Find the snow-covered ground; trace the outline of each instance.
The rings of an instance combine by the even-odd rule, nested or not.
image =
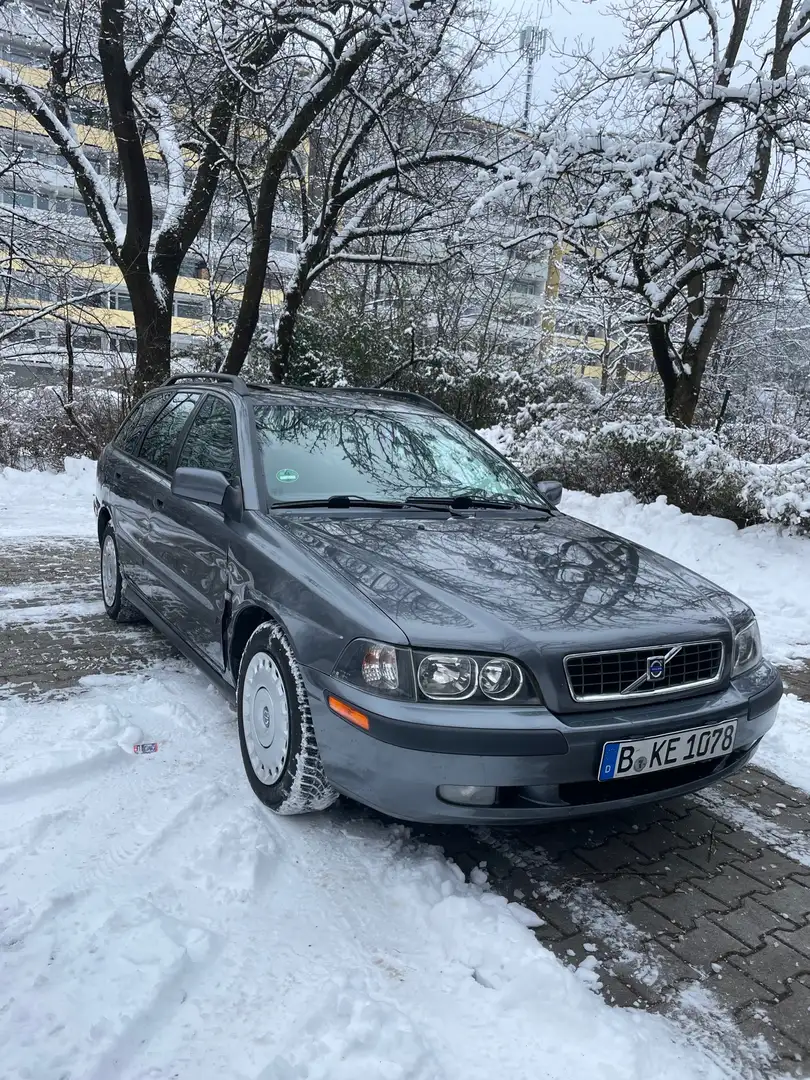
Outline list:
[[[611,1008],[595,993],[592,963],[572,972],[540,946],[530,930],[531,914],[488,892],[483,873],[470,884],[437,851],[409,840],[408,833],[343,810],[305,819],[276,819],[255,800],[243,776],[232,711],[202,677],[179,663],[136,675],[96,676],[67,694],[0,698],[0,1074],[4,1080],[191,1080],[488,1080],[499,1075],[558,1080],[718,1080],[735,1076],[734,1067],[707,1055],[672,1023],[649,1013]],[[659,507],[636,510],[624,495],[596,501],[569,495],[566,508],[627,534],[636,526],[649,546],[671,541],[676,526],[691,535],[680,557],[714,549],[716,562],[698,566],[704,574],[737,572],[744,586],[743,559],[752,558],[752,591],[763,594],[762,574],[786,582],[805,542],[763,532],[750,550],[720,523],[677,516],[658,528]],[[91,463],[55,475],[0,473],[0,541],[93,535]],[[769,623],[780,636],[770,650],[802,648],[790,618]],[[158,742],[158,752],[144,757],[132,752],[140,741]],[[768,751],[777,762],[793,750],[774,741]],[[795,577],[790,595],[793,604],[803,579]],[[716,539],[701,546],[704,530]]]
[[[66,700],[6,700],[0,707],[0,802],[9,812],[0,817],[0,1039],[3,1080],[194,1078],[429,1080],[536,1076],[558,1080],[720,1077],[724,1072],[687,1044],[666,1020],[639,1012],[612,1009],[541,946],[526,926],[531,914],[463,880],[438,852],[410,841],[402,828],[388,828],[341,811],[304,819],[276,819],[255,800],[243,776],[233,714],[200,675],[171,667],[148,676],[93,677]],[[134,755],[133,746],[143,740],[159,742],[157,754]]]

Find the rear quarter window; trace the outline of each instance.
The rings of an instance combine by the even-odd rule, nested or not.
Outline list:
[[[184,428],[200,397],[199,393],[190,393],[180,392],[173,395],[146,432],[138,455],[140,459],[162,472],[167,473],[176,443]]]
[[[169,395],[159,394],[144,399],[136,405],[129,415],[113,440],[113,445],[118,449],[133,456],[137,456],[143,436],[149,425],[167,401]]]

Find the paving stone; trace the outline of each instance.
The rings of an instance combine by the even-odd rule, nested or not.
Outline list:
[[[693,863],[685,859],[682,852],[672,852],[659,860],[644,867],[640,868],[640,872],[651,881],[656,883],[665,892],[681,888],[704,879],[707,875],[699,870]]]
[[[791,984],[798,976],[810,974],[810,962],[807,958],[776,939],[768,937],[765,945],[756,952],[746,955],[729,955],[729,963],[773,992],[779,995],[785,994]]]
[[[761,903],[775,912],[800,924],[804,922],[810,913],[810,887],[801,884],[795,880],[786,879],[783,886],[770,892],[764,892],[756,897]]]
[[[649,859],[657,859],[675,849],[689,846],[689,840],[671,828],[667,828],[658,821],[644,831],[626,838],[633,848]]]
[[[780,785],[775,780],[764,783],[750,800],[750,804],[766,814],[778,817],[787,816],[790,811],[803,809],[801,801],[795,797],[799,793],[794,791],[790,794]]]
[[[810,960],[810,923],[798,929],[786,930],[780,930],[774,933],[774,937],[780,941],[801,953]]]
[[[642,865],[648,865],[649,861],[622,839],[614,837],[598,847],[590,848],[579,848],[576,853],[587,863],[600,873],[613,873],[629,869],[637,869]]]
[[[755,878],[768,888],[764,891],[769,891],[789,877],[795,878],[798,871],[804,869],[803,865],[773,849],[768,848],[755,858],[745,860],[741,859],[737,860],[730,865],[743,871],[750,876]]]
[[[806,1050],[810,1050],[810,988],[799,981],[795,981],[790,985],[788,994],[776,1004],[762,1007],[762,1014],[768,1017],[771,1025],[783,1034],[795,1041],[800,1040],[800,1045]]]
[[[687,885],[679,888],[675,891],[656,898],[648,898],[645,902],[673,923],[673,929],[688,930],[695,928],[697,919],[703,916],[723,909],[724,904],[693,886]]]
[[[627,918],[635,927],[654,939],[659,939],[663,937],[667,939],[680,936],[681,932],[678,927],[672,925],[672,921],[654,907],[647,901],[642,900],[635,903],[628,909]]]
[[[736,904],[744,897],[762,891],[762,886],[760,882],[746,874],[729,866],[725,866],[719,873],[709,879],[701,879],[698,884],[699,888],[725,905],[730,907]]]
[[[750,1039],[764,1039],[771,1049],[776,1060],[771,1070],[772,1075],[796,1077],[807,1080],[806,1064],[808,1057],[803,1045],[787,1037],[770,1023],[767,1015],[758,1004],[746,1012],[750,1014],[737,1021],[737,1027],[743,1035]]]
[[[765,935],[772,933],[777,930],[788,930],[793,929],[790,923],[775,912],[759,903],[757,898],[747,897],[736,910],[726,912],[714,916],[713,921],[723,929],[739,939],[749,948],[756,949],[764,944]]]
[[[602,994],[609,1004],[622,1008],[638,1007],[645,1004],[645,999],[641,998],[637,991],[623,982],[615,976],[599,968],[597,974],[601,983]]]
[[[653,882],[638,874],[621,874],[606,878],[598,883],[599,891],[613,901],[624,907],[630,905],[643,898],[656,898],[662,896],[662,888],[657,882]]]
[[[726,823],[718,819],[702,808],[692,804],[690,811],[687,815],[672,823],[669,827],[673,830],[692,847],[698,846],[702,847],[713,835],[717,841],[732,831]]]
[[[733,937],[706,917],[701,917],[696,920],[695,928],[687,932],[679,939],[672,942],[669,946],[676,954],[699,971],[711,971],[711,965],[727,955],[746,951],[737,938]]]
[[[739,859],[739,852],[734,848],[726,844],[715,835],[707,842],[697,847],[693,847],[681,852],[683,858],[691,862],[695,867],[710,874],[714,874]]]
[[[557,901],[547,900],[538,900],[533,906],[540,917],[544,919],[560,933],[562,937],[570,937],[578,932],[580,928],[578,923],[574,918],[570,910]]]
[[[700,989],[711,992],[723,1006],[736,1014],[752,1003],[777,1005],[779,999],[777,995],[771,992],[741,971],[735,968],[725,961],[715,963],[716,970],[712,969],[706,978],[699,983]]]
[[[753,766],[746,771],[752,776],[760,780],[760,791],[763,785],[771,791],[777,792],[786,800],[802,805],[807,801],[805,793],[766,770]]]

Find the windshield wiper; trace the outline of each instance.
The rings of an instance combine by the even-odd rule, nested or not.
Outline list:
[[[349,495],[334,495],[327,498],[306,500],[275,501],[271,503],[270,508],[328,508],[341,509],[357,507],[362,508],[382,508],[399,509],[403,507],[403,502],[399,500],[370,499],[363,496]]]
[[[514,500],[510,501],[461,494],[454,496],[409,496],[403,500],[374,499],[356,495],[334,495],[327,498],[283,501],[273,501],[269,509],[302,508],[352,509],[350,508],[415,509],[455,512],[461,510],[490,509],[505,510],[526,509],[547,514],[551,512],[546,506]]]
[[[489,509],[504,510],[527,509],[547,513],[551,513],[549,509],[544,505],[530,503],[519,500],[505,500],[489,498],[482,496],[460,494],[455,496],[435,497],[428,497],[410,496],[405,501],[405,505],[431,509],[442,509],[447,508],[454,510]]]

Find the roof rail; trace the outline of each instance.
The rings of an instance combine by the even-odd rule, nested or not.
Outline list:
[[[318,394],[353,394],[373,396],[417,404],[433,411],[441,413],[446,412],[438,404],[425,396],[414,392],[372,387],[345,387],[301,386],[289,384],[274,384],[270,385],[251,382],[247,384],[247,389],[268,392],[298,392]]]
[[[204,371],[193,373],[181,373],[170,376],[162,385],[166,386],[173,385],[185,380],[196,381],[204,381],[208,380],[227,384],[231,386],[237,394],[243,395],[248,392],[248,386],[240,376],[226,373]]]

